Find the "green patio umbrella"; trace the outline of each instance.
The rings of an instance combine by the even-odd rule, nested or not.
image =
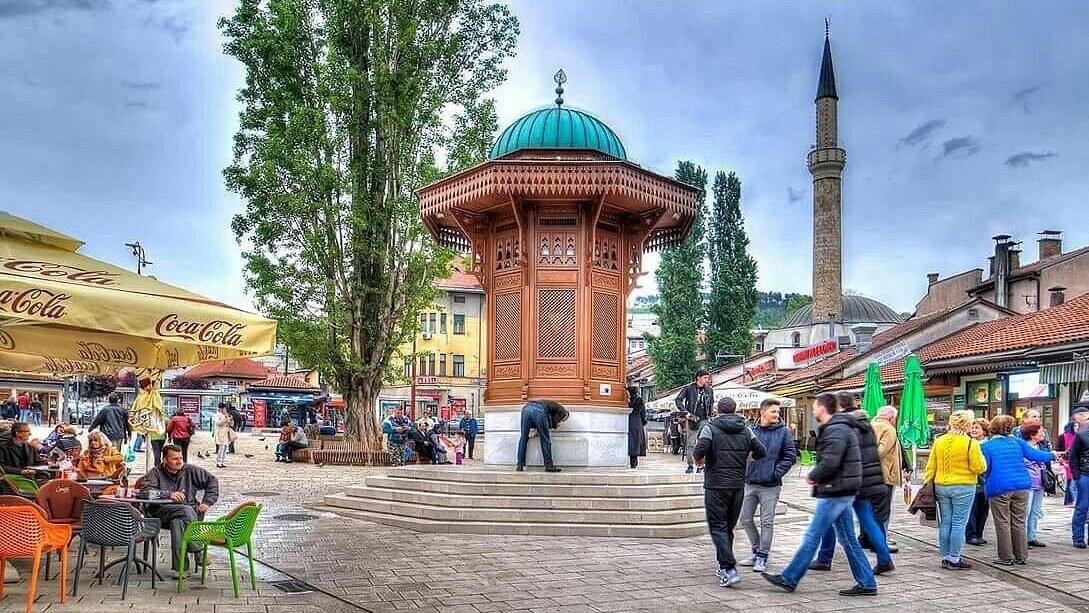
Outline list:
[[[872,420],[880,408],[886,405],[886,400],[883,393],[880,377],[880,368],[877,362],[870,362],[866,373],[862,404],[862,408]]]
[[[901,396],[900,408],[898,418],[898,434],[901,444],[906,448],[910,446],[913,450],[913,462],[915,456],[914,451],[928,443],[930,431],[926,407],[926,403],[922,380],[923,370],[917,357],[913,354],[909,354],[905,360],[904,371],[904,385]]]

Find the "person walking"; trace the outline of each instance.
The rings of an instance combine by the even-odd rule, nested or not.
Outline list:
[[[467,456],[470,460],[474,458],[475,440],[479,432],[479,426],[477,420],[470,411],[466,410],[458,425],[458,429],[464,432],[467,444]]]
[[[975,415],[971,410],[954,411],[949,419],[947,432],[935,440],[926,466],[924,481],[934,483],[935,497],[938,507],[938,533],[942,568],[949,570],[964,570],[972,566],[960,558],[965,540],[965,529],[979,476],[985,472],[987,465],[980,445],[967,435]]]
[[[965,531],[966,543],[975,546],[987,544],[987,540],[983,538],[984,530],[989,512],[989,507],[983,487],[982,476],[977,482],[975,494]],[[990,436],[990,422],[984,418],[978,418],[973,421],[969,434],[975,441],[982,445]]]
[[[24,391],[17,397],[18,415],[18,422],[28,422],[30,415],[30,397],[28,393]]]
[[[710,534],[715,547],[719,568],[716,574],[722,587],[731,587],[740,581],[733,552],[733,531],[740,513],[744,494],[747,464],[750,457],[758,460],[766,456],[766,448],[748,427],[744,418],[736,414],[736,403],[732,398],[724,397],[718,402],[714,416],[698,435],[698,441],[693,451],[693,460],[704,468],[705,511]]]
[[[1026,528],[1027,543],[1029,547],[1043,548],[1047,545],[1037,539],[1039,519],[1043,517],[1042,505],[1045,493],[1043,482],[1043,472],[1049,469],[1046,463],[1025,459],[1024,461],[1029,473],[1030,483]],[[1031,447],[1039,449],[1044,439],[1045,431],[1038,423],[1022,424],[1020,434],[1022,439]]]
[[[898,411],[895,407],[886,405],[879,409],[871,423],[877,442],[878,452],[882,467],[885,492],[874,504],[874,515],[884,534],[891,554],[898,551],[888,539],[887,530],[891,515],[892,500],[895,488],[902,486],[905,465],[903,461],[903,450],[896,430],[897,426]]]
[[[1069,455],[1063,460],[1063,466],[1065,477],[1064,504],[1067,507],[1074,507],[1077,493],[1077,487]],[[1075,422],[1072,420],[1064,426],[1064,433],[1056,440],[1056,450],[1065,452],[1069,452],[1077,431]]]
[[[523,471],[526,463],[526,455],[528,440],[532,431],[536,431],[539,438],[544,466],[546,472],[561,472],[560,468],[555,465],[552,450],[550,432],[569,417],[569,413],[560,403],[550,400],[533,400],[524,405],[521,411],[521,430],[517,448],[516,471]]]
[[[779,399],[769,398],[761,402],[757,424],[751,430],[766,450],[766,455],[761,459],[750,458],[746,464],[745,486],[740,515],[740,521],[750,543],[752,554],[739,562],[741,566],[752,567],[754,572],[762,572],[766,570],[773,539],[775,513],[782,486],[782,479],[789,471],[797,459],[797,452],[793,437],[781,419],[781,405]],[[760,528],[756,527],[755,516],[757,505],[760,509]]]
[[[1015,426],[1015,419],[1009,415],[998,415],[991,422],[991,438],[981,445],[986,462],[984,489],[995,525],[997,556],[993,561],[997,565],[1011,566],[1015,564],[1024,564],[1027,558],[1026,515],[1031,481],[1024,460],[1051,461],[1055,457],[1053,453],[1041,451],[1031,447],[1023,440],[1010,436]]]
[[[192,436],[195,432],[195,427],[193,423],[185,413],[183,408],[178,408],[169,421],[166,428],[167,434],[173,444],[181,449],[182,453],[183,462],[188,462],[188,450]]]
[[[685,430],[685,453],[684,458],[687,463],[686,474],[694,473],[693,456],[693,451],[698,439],[699,434],[711,415],[713,407],[713,391],[710,384],[711,378],[708,372],[700,368],[696,373],[694,382],[683,387],[678,393],[675,400],[675,406],[681,413],[681,422]]]
[[[878,524],[873,508],[880,503],[886,492],[883,467],[881,463],[876,435],[865,412],[856,409],[853,394],[842,392],[836,395],[839,411],[854,418],[851,424],[856,430],[862,469],[862,483],[851,505],[858,520],[861,534],[859,538],[860,547],[873,549],[877,558],[877,565],[873,567],[874,574],[878,575],[895,570],[883,528]],[[817,559],[810,565],[809,570],[830,570],[836,541],[835,530],[830,527],[823,536]]]
[[[231,429],[236,433],[241,432],[244,424],[244,418],[240,411],[232,404],[229,404],[227,408],[228,415],[231,417]],[[234,439],[229,444],[228,454],[236,454]]]
[[[227,411],[227,407],[225,403],[219,403],[217,413],[213,416],[214,427],[214,440],[216,444],[216,467],[221,468],[226,468],[226,457],[232,437],[231,436],[233,421]]]
[[[100,430],[116,449],[120,451],[131,436],[131,427],[129,423],[127,410],[121,406],[124,397],[119,393],[111,393],[108,398],[108,404],[99,411],[89,426],[89,431]]]
[[[845,551],[856,586],[838,592],[844,596],[872,596],[878,593],[877,582],[867,559],[855,536],[852,507],[855,496],[862,485],[862,463],[853,417],[839,413],[837,399],[833,394],[821,393],[814,402],[812,412],[819,424],[817,432],[817,463],[807,476],[807,483],[813,486],[812,494],[816,500],[815,511],[798,550],[791,561],[781,574],[761,573],[765,580],[786,591],[793,592],[805,574],[828,527],[834,525],[838,537]]]
[[[629,398],[629,407],[631,411],[628,416],[628,452],[631,469],[637,468],[639,456],[646,456],[647,448],[646,426],[647,421],[644,401],[635,387],[627,387]]]
[[[1073,547],[1080,549],[1086,549],[1086,522],[1089,517],[1089,406],[1078,406],[1073,411],[1072,418],[1075,424],[1076,432],[1068,451],[1067,462],[1071,469],[1074,480],[1077,485],[1077,494],[1071,523]]]

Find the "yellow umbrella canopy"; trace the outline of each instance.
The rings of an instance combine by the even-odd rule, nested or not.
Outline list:
[[[82,242],[39,225],[0,211],[0,370],[62,374],[108,374],[125,367],[167,369],[214,359],[223,359],[271,353],[275,344],[276,322],[77,253]]]

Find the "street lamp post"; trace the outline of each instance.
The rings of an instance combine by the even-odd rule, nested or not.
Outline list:
[[[142,275],[142,270],[144,266],[151,265],[154,263],[146,259],[147,252],[138,240],[133,243],[127,243],[124,245],[132,249],[132,254],[137,260],[137,271],[138,275]]]

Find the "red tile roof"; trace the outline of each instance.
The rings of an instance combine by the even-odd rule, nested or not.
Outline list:
[[[276,375],[255,383],[251,384],[250,388],[268,388],[309,390],[316,391],[320,388],[312,385],[304,379],[300,377],[292,376]]]
[[[435,280],[436,287],[447,290],[455,290],[483,292],[483,287],[475,275],[468,271],[467,263],[462,258],[457,258],[451,264],[451,276],[448,278]]]
[[[200,363],[190,368],[184,373],[185,377],[192,379],[217,378],[216,377],[259,380],[267,378],[270,372],[268,368],[248,358],[237,358],[239,359],[223,360]]]
[[[1015,279],[1030,275],[1041,270],[1083,255],[1089,254],[1089,245],[1060,255],[1047,258],[1020,267],[1010,271],[1009,275],[1010,279]],[[978,292],[994,285],[994,277],[992,276],[970,290],[970,292]]]

